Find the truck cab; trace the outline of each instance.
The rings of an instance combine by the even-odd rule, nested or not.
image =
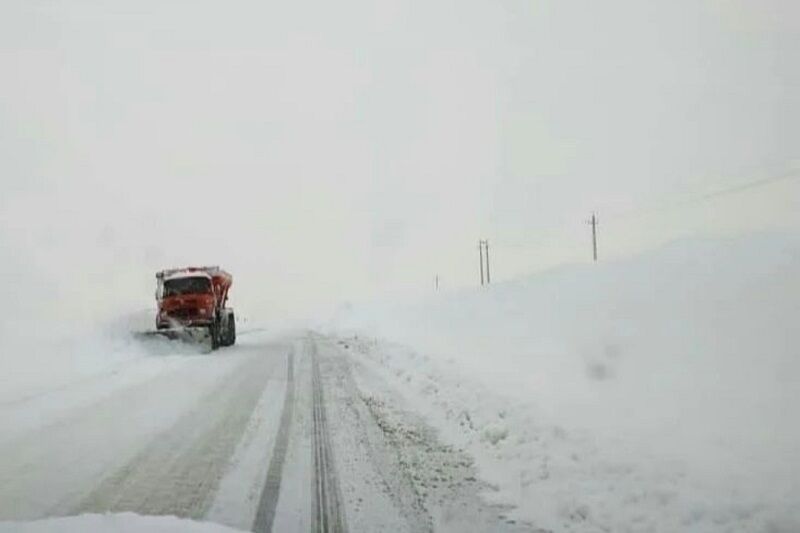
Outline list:
[[[156,298],[158,305],[156,325],[158,331],[185,331],[191,329],[206,329],[210,335],[213,348],[233,344],[235,340],[235,320],[232,309],[226,308],[228,293],[232,280],[231,276],[217,267],[191,267],[161,271],[156,274],[157,281]]]

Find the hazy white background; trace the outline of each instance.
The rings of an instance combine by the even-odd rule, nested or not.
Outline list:
[[[136,378],[138,370],[171,364],[169,358],[134,359],[149,352],[127,334],[106,338],[109,321],[152,306],[156,269],[193,264],[221,264],[234,274],[233,302],[241,315],[269,324],[339,311],[339,319],[415,346],[421,356],[377,345],[372,355],[378,369],[391,369],[446,438],[463,439],[462,424],[434,412],[444,405],[471,410],[478,428],[470,449],[488,478],[524,516],[546,525],[592,513],[616,532],[645,518],[658,529],[798,531],[798,366],[796,329],[800,222],[800,4],[795,0],[474,0],[291,2],[182,0],[0,0],[0,302],[0,405],[17,418],[13,403],[64,384],[82,396],[80,376]],[[435,274],[448,290],[477,284],[477,239],[490,239],[493,281],[518,279],[490,290],[432,294]],[[535,270],[590,260],[589,215],[599,213],[601,266],[572,265],[538,277]],[[550,481],[522,486],[523,475],[535,480],[542,464],[552,466]],[[674,245],[632,259],[610,262],[682,238]],[[398,295],[418,303],[393,311]],[[33,401],[30,421],[43,421]],[[364,299],[379,305],[339,305]],[[43,397],[53,407],[61,396]]]
[[[742,232],[765,228],[800,229],[800,185],[797,181],[800,132],[800,5],[793,0],[745,1],[392,1],[370,2],[55,1],[5,0],[0,9],[0,292],[10,316],[0,322],[3,338],[35,321],[89,324],[110,314],[152,305],[153,272],[162,267],[202,263],[222,264],[236,275],[235,302],[269,320],[318,312],[342,301],[398,291],[428,291],[437,272],[447,288],[476,282],[478,237],[491,239],[494,278],[501,279],[589,256],[587,216],[599,210],[602,258],[623,255],[684,235]],[[755,180],[789,177],[742,193],[701,200],[701,196]]]

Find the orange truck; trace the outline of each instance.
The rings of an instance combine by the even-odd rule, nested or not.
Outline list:
[[[232,346],[236,339],[236,329],[233,309],[226,307],[229,290],[232,284],[232,276],[217,266],[212,267],[192,267],[164,270],[156,273],[157,284],[156,297],[158,308],[156,318],[157,332],[170,337],[177,337],[192,331],[206,331],[211,341],[212,350],[222,346]]]

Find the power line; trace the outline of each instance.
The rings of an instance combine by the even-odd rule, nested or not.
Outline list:
[[[800,172],[794,170],[781,175],[765,178],[715,191],[704,195],[698,199],[707,200],[717,198],[717,197],[736,193],[755,188],[759,188],[765,186],[784,181],[788,181],[800,178]]]
[[[800,171],[794,169],[778,175],[754,180],[720,188],[711,192],[702,194],[688,195],[665,204],[638,208],[633,208],[627,211],[613,215],[609,215],[605,218],[623,218],[642,215],[647,213],[660,212],[714,200],[720,197],[737,194],[738,193],[771,185],[781,182],[794,180],[800,178]]]
[[[664,203],[642,207],[635,207],[625,211],[614,213],[606,213],[605,218],[615,220],[672,210],[708,201],[712,201],[718,198],[768,186],[778,183],[791,181],[800,178],[800,170],[793,169],[777,175],[719,188],[707,193],[687,195],[680,196],[674,199],[667,199]],[[568,227],[568,223],[561,223],[538,227],[539,241],[554,238],[553,233],[561,231]],[[529,242],[522,242],[500,241],[498,245],[504,248],[535,249],[539,245]]]

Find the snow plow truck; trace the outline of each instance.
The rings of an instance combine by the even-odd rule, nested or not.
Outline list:
[[[229,290],[232,284],[232,276],[217,266],[211,267],[192,267],[164,270],[156,273],[157,284],[156,297],[158,306],[156,318],[156,332],[169,337],[181,337],[196,331],[205,331],[210,339],[212,350],[222,346],[232,346],[236,340],[236,329],[233,309],[226,307]]]

